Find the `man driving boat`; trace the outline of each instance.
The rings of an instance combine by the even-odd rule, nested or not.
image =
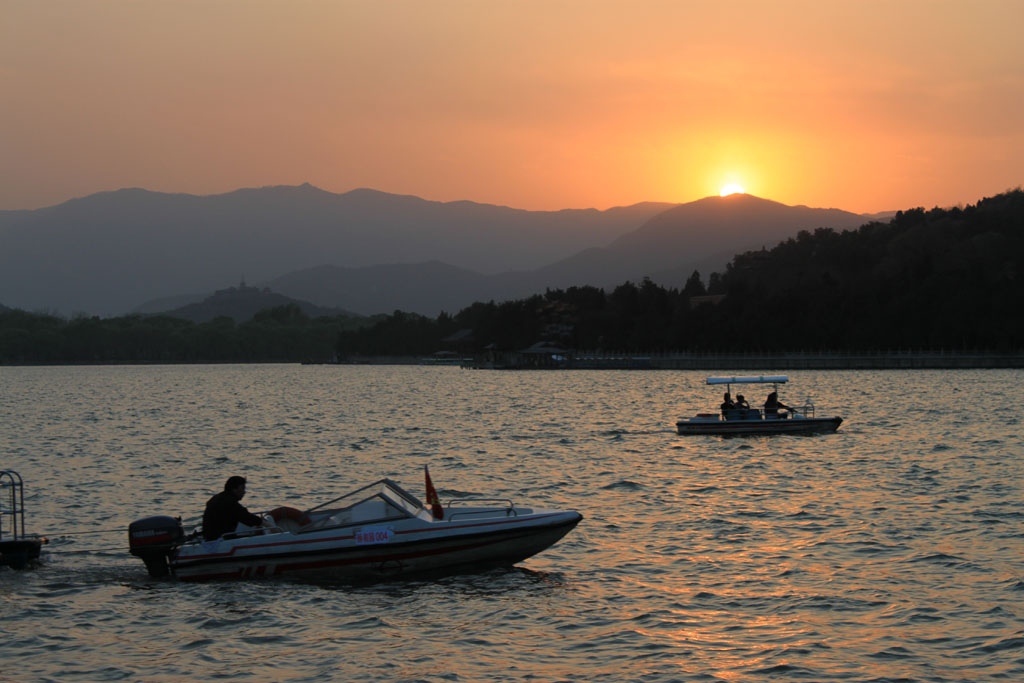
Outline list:
[[[264,521],[258,516],[249,512],[240,502],[246,492],[246,478],[239,476],[230,476],[224,486],[224,490],[210,498],[205,507],[202,525],[204,538],[208,541],[217,539],[226,533],[234,531],[239,523],[258,528]]]

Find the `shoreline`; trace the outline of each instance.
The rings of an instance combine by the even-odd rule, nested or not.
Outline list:
[[[439,363],[432,359],[414,356],[354,356],[341,361],[192,361],[180,362],[158,361],[47,362],[41,363],[0,363],[0,367],[80,367],[125,366],[226,365],[339,365],[409,365],[459,367],[463,369],[499,370],[771,370],[954,369],[1024,369],[1024,351],[1009,353],[903,352],[855,353],[778,353],[695,354],[675,353],[650,354],[575,353],[564,351],[558,354],[544,354],[517,352],[490,353],[485,357],[466,357],[454,362]]]
[[[887,353],[800,353],[679,354],[527,354],[519,353],[494,355],[485,359],[476,359],[462,366],[471,369],[647,369],[702,370],[849,370],[872,369],[888,370],[899,369],[1024,369],[1024,352],[1004,353],[891,352]]]

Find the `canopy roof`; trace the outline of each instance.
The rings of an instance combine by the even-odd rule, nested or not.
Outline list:
[[[788,376],[738,376],[736,377],[708,377],[706,383],[709,385],[750,383],[755,384],[779,384],[788,382]]]

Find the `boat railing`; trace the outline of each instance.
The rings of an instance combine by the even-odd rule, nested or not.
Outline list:
[[[498,513],[504,513],[505,516],[518,516],[518,511],[510,499],[486,498],[462,498],[460,499],[452,499],[447,502],[445,517],[450,520],[458,516],[471,516],[494,515]],[[483,504],[488,504],[501,503],[502,507],[475,507],[470,509],[460,510],[452,508],[465,503]]]
[[[806,418],[813,418],[815,415],[815,405],[809,403],[802,406],[792,406],[789,410],[791,413],[799,415]]]
[[[18,540],[26,536],[25,529],[24,487],[22,477],[14,470],[1,470],[0,475],[0,540],[4,540],[5,530],[5,521],[9,520],[8,540]]]
[[[229,532],[223,534],[220,539],[226,540],[266,535],[274,533],[281,533],[283,530],[276,526],[274,527],[257,527]],[[201,542],[205,539],[198,536],[198,541]]]

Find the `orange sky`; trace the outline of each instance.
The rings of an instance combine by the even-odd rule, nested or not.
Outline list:
[[[649,200],[683,202],[714,194],[728,181],[775,201],[864,212],[969,203],[1024,183],[1024,41],[1024,2],[1017,0],[756,1],[444,0],[174,0],[72,1],[0,0],[0,209],[37,208],[91,193],[128,186],[208,195],[245,187],[308,182],[335,193],[363,187],[445,201],[464,199],[530,209],[603,208]]]

